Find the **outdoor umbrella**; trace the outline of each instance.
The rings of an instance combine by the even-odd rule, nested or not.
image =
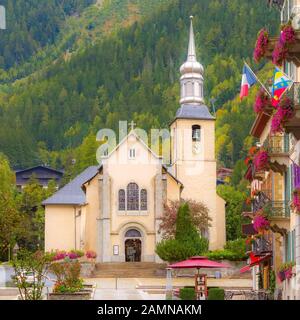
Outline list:
[[[168,266],[168,268],[174,269],[185,268],[195,268],[199,270],[201,268],[229,268],[229,266],[225,264],[210,260],[206,257],[202,256],[195,256],[186,260],[175,263]]]

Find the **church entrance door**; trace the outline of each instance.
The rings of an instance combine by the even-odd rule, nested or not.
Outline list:
[[[141,240],[139,239],[129,239],[125,240],[125,261],[128,262],[140,262],[141,260]]]

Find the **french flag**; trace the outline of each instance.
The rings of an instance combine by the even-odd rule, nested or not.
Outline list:
[[[242,80],[241,85],[240,99],[242,100],[244,97],[248,96],[249,90],[250,87],[254,85],[257,81],[256,77],[251,69],[245,64],[243,68]]]

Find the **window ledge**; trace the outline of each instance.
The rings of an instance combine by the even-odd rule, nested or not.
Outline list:
[[[144,216],[148,215],[148,210],[134,211],[122,211],[118,210],[117,212],[119,216]]]

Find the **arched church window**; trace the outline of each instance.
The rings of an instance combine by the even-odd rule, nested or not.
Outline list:
[[[118,205],[119,211],[125,211],[126,207],[125,209],[125,191],[124,189],[120,189],[118,193]]]
[[[195,141],[200,141],[201,139],[201,127],[198,125],[193,125],[192,128],[192,140]]]
[[[147,209],[147,191],[146,189],[142,189],[141,192],[141,200],[140,209],[146,211]]]
[[[136,211],[140,210],[139,209],[139,188],[137,184],[135,183],[129,183],[127,187],[127,210]]]
[[[194,96],[194,86],[193,82],[190,82],[190,81],[186,83],[186,96]]]
[[[125,237],[128,238],[130,238],[141,237],[141,233],[137,230],[135,229],[131,229],[129,230],[125,233]]]

